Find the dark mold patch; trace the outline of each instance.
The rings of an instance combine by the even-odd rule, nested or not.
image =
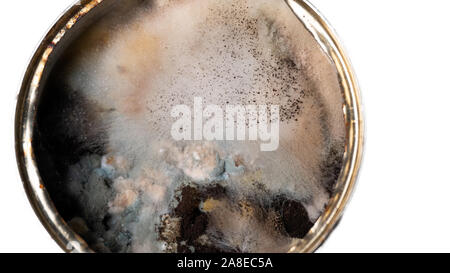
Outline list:
[[[262,223],[269,221],[280,236],[284,236],[292,238],[303,238],[309,231],[313,224],[309,219],[307,211],[300,201],[292,199],[284,195],[274,195],[264,191],[260,192],[266,195],[262,198],[249,197],[241,200],[234,200],[235,194],[228,193],[225,188],[218,184],[210,186],[183,186],[178,192],[177,204],[170,214],[170,219],[179,219],[179,229],[176,238],[177,252],[186,253],[226,253],[243,252],[233,247],[222,244],[218,245],[213,242],[223,241],[220,233],[213,229],[214,233],[209,232],[210,224],[210,215],[200,209],[201,203],[208,199],[212,198],[216,200],[227,200],[232,203],[236,204],[236,208],[242,211],[252,211],[256,219]],[[168,228],[164,224],[158,229],[161,239],[168,241],[168,238],[164,235]],[[208,238],[201,241],[201,237]],[[265,199],[267,203],[260,201]]]

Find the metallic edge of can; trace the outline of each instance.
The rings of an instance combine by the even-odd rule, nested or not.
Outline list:
[[[344,101],[343,108],[347,130],[347,140],[342,169],[336,185],[336,189],[325,210],[305,238],[302,239],[297,246],[290,250],[293,252],[313,252],[319,248],[337,225],[348,202],[353,192],[357,178],[362,159],[364,136],[364,125],[362,113],[362,107],[357,80],[351,65],[350,61],[346,55],[343,47],[331,26],[315,7],[306,0],[285,0],[299,19],[315,38],[319,44],[335,65],[341,81]]]
[[[32,146],[34,125],[39,97],[39,86],[49,58],[55,48],[61,40],[80,19],[105,0],[83,0],[74,5],[61,16],[41,42],[26,71],[19,94],[16,108],[15,125],[15,141],[17,162],[22,181],[29,200],[36,214],[51,236],[65,252],[92,252],[86,242],[72,230],[59,214],[53,204],[39,174]],[[318,11],[307,0],[284,0],[304,25],[312,34],[335,65],[341,80],[344,100],[343,110],[347,127],[347,140],[342,170],[336,185],[336,190],[325,210],[305,238],[297,242],[289,252],[314,252],[325,240],[333,230],[341,217],[343,211],[351,196],[357,177],[362,158],[364,128],[358,84],[349,60],[330,25]]]

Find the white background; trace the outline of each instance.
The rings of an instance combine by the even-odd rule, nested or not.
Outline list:
[[[311,0],[336,29],[353,63],[361,86],[366,122],[366,136],[365,155],[356,190],[340,224],[319,251],[324,252],[450,252],[450,132],[449,128],[450,106],[450,40],[449,36],[450,18],[450,1],[386,0]],[[22,76],[34,50],[50,26],[73,1],[69,0],[23,0],[2,2],[0,21],[0,122],[0,163],[1,168],[0,207],[0,252],[61,252],[42,226],[29,205],[18,175],[14,151],[13,122],[16,99]]]

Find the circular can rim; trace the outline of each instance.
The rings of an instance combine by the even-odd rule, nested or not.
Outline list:
[[[80,19],[107,0],[83,0],[77,2],[61,16],[43,39],[31,60],[24,76],[17,102],[15,120],[15,138],[16,158],[20,174],[28,199],[41,222],[51,236],[65,252],[79,252],[86,253],[93,252],[85,241],[73,231],[59,214],[50,197],[39,174],[32,144],[33,138],[33,131],[39,97],[40,85],[48,60],[55,48],[62,39]],[[313,5],[306,0],[284,0],[298,18],[313,36],[336,67],[341,82],[343,99],[343,110],[347,131],[347,136],[342,169],[336,185],[336,189],[331,198],[329,204],[306,236],[297,242],[288,252],[312,253],[319,248],[330,234],[338,223],[354,189],[362,158],[364,135],[364,127],[361,103],[358,84],[350,62],[334,31],[326,20]]]

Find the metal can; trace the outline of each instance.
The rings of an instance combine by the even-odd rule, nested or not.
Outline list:
[[[42,223],[56,242],[67,252],[93,252],[91,248],[82,237],[73,230],[61,216],[47,189],[47,184],[51,181],[43,181],[37,162],[41,159],[36,157],[34,146],[37,137],[35,127],[41,99],[45,84],[51,71],[63,53],[76,37],[97,18],[107,14],[114,5],[115,1],[101,0],[86,0],[79,2],[64,13],[44,38],[31,61],[24,78],[17,105],[15,129],[16,133],[16,152],[18,165],[24,186],[31,204]],[[286,0],[285,2],[298,19],[311,34],[321,49],[332,62],[337,72],[342,93],[342,111],[345,122],[345,145],[341,170],[328,203],[320,216],[306,235],[290,248],[288,252],[313,252],[320,246],[331,232],[338,222],[353,190],[362,158],[363,138],[363,122],[361,105],[357,81],[348,59],[336,35],[324,18],[309,2],[300,0]]]

